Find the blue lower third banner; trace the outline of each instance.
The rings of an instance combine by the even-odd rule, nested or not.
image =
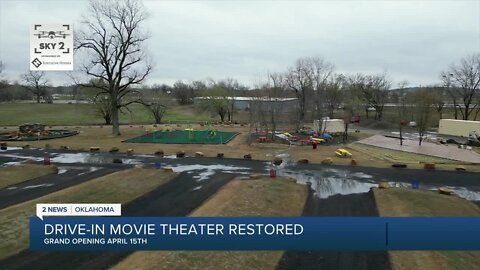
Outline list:
[[[33,216],[30,220],[30,249],[39,251],[56,250],[221,250],[292,250],[359,251],[392,250],[480,250],[480,218],[468,218],[372,217],[347,218],[295,217],[81,217],[55,217],[42,219]]]

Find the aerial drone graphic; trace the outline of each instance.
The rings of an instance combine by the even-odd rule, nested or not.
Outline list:
[[[48,38],[52,39],[57,38],[61,38],[65,39],[69,34],[63,32],[65,31],[40,31],[39,33],[35,34],[39,39],[42,38]]]

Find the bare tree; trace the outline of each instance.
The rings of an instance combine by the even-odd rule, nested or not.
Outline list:
[[[363,101],[360,95],[358,95],[357,90],[349,84],[349,79],[345,78],[342,94],[343,94],[342,101],[343,99],[343,109],[344,129],[343,140],[345,143],[348,139],[348,130],[351,120],[353,116],[357,115],[362,108]]]
[[[285,81],[287,88],[294,91],[298,101],[298,127],[306,120],[306,115],[310,108],[313,114],[314,112],[316,118],[323,118],[326,114],[325,101],[326,89],[328,80],[332,74],[334,68],[333,64],[327,62],[321,58],[317,57],[298,58],[293,68],[292,66],[285,76]]]
[[[422,89],[413,94],[414,95],[415,105],[416,127],[419,134],[419,145],[421,145],[425,132],[429,128],[431,124],[432,108],[435,101],[435,98],[433,93],[425,89]]]
[[[229,94],[223,87],[214,86],[209,89],[205,91],[203,96],[200,102],[200,109],[204,111],[208,111],[213,115],[211,116],[218,115],[220,118],[221,122],[225,122],[225,115],[226,117],[230,108],[228,98],[229,100]]]
[[[212,80],[211,81],[211,85],[215,86],[216,87],[222,88],[228,93],[228,97],[230,98],[227,99],[228,105],[228,110],[227,115],[229,123],[234,121],[235,106],[236,98],[239,92],[242,91],[249,89],[247,87],[241,84],[235,79],[231,78],[227,78],[227,79],[216,82]]]
[[[76,35],[76,48],[85,51],[89,57],[88,63],[83,66],[84,73],[98,80],[92,80],[101,84],[88,85],[100,89],[99,95],[106,94],[111,104],[112,135],[120,135],[119,122],[119,110],[133,103],[141,101],[141,96],[133,86],[141,84],[150,73],[152,69],[151,65],[145,61],[147,57],[143,45],[149,36],[141,30],[146,17],[143,6],[136,0],[126,0],[118,1],[108,0],[104,1],[96,0],[91,0],[88,14],[82,24],[86,27]],[[131,97],[126,98],[127,94]]]
[[[143,99],[143,104],[148,110],[154,118],[156,124],[160,124],[169,106],[170,102],[170,98],[167,94],[163,93],[161,89],[157,88],[153,88],[146,91],[144,90],[145,93]]]
[[[398,83],[398,93],[397,108],[399,120],[399,133],[400,145],[403,145],[403,127],[406,123],[405,116],[406,118],[406,99],[405,88],[409,83],[409,82],[405,80]]]
[[[469,55],[461,59],[459,64],[452,64],[449,68],[448,72],[443,72],[442,77],[449,90],[450,94],[454,99],[454,105],[456,109],[456,97],[461,98],[462,105],[459,109],[463,120],[468,120],[472,113],[479,105],[476,101],[476,99],[480,93],[480,52],[475,54]]]
[[[42,71],[30,71],[27,73],[22,75],[22,81],[24,82],[26,89],[30,91],[35,97],[37,103],[40,103],[41,97],[45,98],[47,91],[47,87],[49,82],[45,77],[45,73]]]
[[[5,67],[2,61],[0,61],[0,89],[7,88],[8,86],[8,81],[4,79],[2,79],[2,74]]]
[[[336,78],[331,79],[334,68],[334,65],[318,57],[313,57],[311,58],[307,58],[306,65],[307,63],[307,69],[311,71],[307,73],[311,76],[310,80],[312,81],[313,98],[314,102],[313,104],[312,112],[316,112],[314,113],[315,119],[322,119],[328,115],[328,105],[336,103],[337,93],[335,88],[337,83]],[[322,130],[323,128],[323,121],[322,123]],[[307,109],[308,107],[308,101],[307,103]]]
[[[277,73],[269,73],[268,76],[268,83],[264,87],[265,92],[266,96],[260,101],[261,107],[260,113],[265,116],[266,119],[265,124],[270,127],[271,131],[271,139],[274,140],[275,138],[275,132],[279,121],[282,117],[286,108],[282,108],[282,102],[278,101],[286,96],[286,94],[283,76]]]
[[[69,77],[70,81],[70,86],[72,90],[73,99],[74,99],[77,104],[78,102],[81,94],[82,84],[80,81],[80,78],[79,80],[78,75],[73,72],[67,72],[67,76]]]
[[[109,95],[103,94],[99,95],[96,95],[94,98],[93,103],[95,107],[95,113],[99,116],[103,118],[105,125],[111,125],[112,123],[112,111],[111,102],[109,99]]]
[[[308,58],[302,58],[297,60],[294,67],[290,68],[285,77],[285,81],[288,88],[294,91],[298,101],[298,126],[300,127],[303,123],[305,119],[306,111],[307,111],[306,106],[307,97],[311,92],[313,87],[311,77],[312,79],[311,71],[308,67]]]
[[[451,73],[442,72],[441,74],[441,78],[443,82],[444,86],[449,97],[452,99],[454,108],[454,118],[457,119],[458,119],[458,106],[457,101],[458,99],[457,92],[452,89],[452,80],[453,74]]]
[[[375,112],[375,120],[381,120],[383,116],[383,112],[384,106],[387,100],[388,91],[390,87],[391,83],[386,73],[374,75],[366,75],[358,73],[350,77],[349,80],[350,87],[359,95],[361,96],[364,102],[365,106],[365,110],[367,118],[369,118],[369,112],[372,108]]]
[[[183,105],[192,104],[194,96],[193,89],[189,84],[179,80],[174,83],[172,91],[173,91],[173,94],[177,100],[177,102],[181,105]]]
[[[345,89],[347,85],[346,84],[345,76],[341,74],[336,75],[331,77],[326,86],[324,100],[327,111],[327,117],[334,118],[334,112],[340,105],[344,99]]]
[[[431,87],[431,90],[434,91],[434,106],[436,111],[439,115],[439,119],[442,119],[443,117],[443,112],[445,105],[445,96],[444,89],[441,87]]]

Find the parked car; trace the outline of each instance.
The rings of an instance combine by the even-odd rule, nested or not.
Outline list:
[[[360,121],[360,116],[358,115],[354,116],[353,115],[350,119],[350,123],[359,123]]]

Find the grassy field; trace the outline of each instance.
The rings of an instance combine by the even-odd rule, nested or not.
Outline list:
[[[251,180],[235,180],[226,185],[206,202],[194,211],[190,216],[297,216],[301,215],[308,193],[308,188],[297,184],[290,180],[278,178],[274,180],[267,178]],[[281,257],[283,252],[255,252],[251,251],[245,252],[221,252],[217,251],[195,252],[177,251],[167,252],[156,251],[152,252],[136,252],[119,263],[112,269],[235,269],[274,269]]]
[[[27,248],[29,236],[28,230],[29,218],[35,215],[35,205],[38,203],[125,203],[134,199],[150,191],[167,182],[172,178],[174,174],[152,169],[138,169],[136,168],[111,174],[65,189],[49,194],[40,198],[19,204],[0,210],[0,244],[0,259],[7,257]]]
[[[15,125],[26,123],[42,123],[48,125],[80,125],[103,124],[103,119],[96,113],[95,106],[91,104],[47,104],[25,103],[0,103],[0,126]],[[166,113],[164,120],[165,122],[172,121],[212,121],[208,114],[196,112],[192,106],[179,106],[177,105],[170,108]],[[153,123],[153,119],[146,109],[141,104],[135,104],[129,107],[133,114],[125,110],[125,114],[120,114],[120,121],[125,124],[138,123]]]
[[[56,173],[57,169],[53,166],[48,166],[28,164],[24,164],[24,165],[5,167],[0,168],[0,188],[2,188],[19,183],[38,177],[50,174]]]
[[[432,191],[427,191],[395,188],[384,190],[375,189],[374,193],[378,208],[381,216],[457,216],[461,217],[466,216],[480,216],[480,207],[469,201],[453,196],[442,195]],[[480,252],[476,252],[464,251],[460,252],[414,251],[404,252],[396,251],[389,253],[392,266],[394,270],[424,269],[428,270],[453,269],[480,269]]]

